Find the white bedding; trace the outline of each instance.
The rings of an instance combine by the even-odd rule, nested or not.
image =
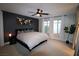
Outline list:
[[[25,33],[21,33],[17,35],[17,39],[23,42],[28,45],[29,48],[31,49],[37,45],[41,42],[48,39],[48,35],[44,33],[38,32],[27,32]]]

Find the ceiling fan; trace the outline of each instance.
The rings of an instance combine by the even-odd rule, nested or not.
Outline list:
[[[42,15],[49,15],[49,13],[43,13],[43,10],[39,9],[37,9],[37,11],[31,16],[38,16],[42,17]]]

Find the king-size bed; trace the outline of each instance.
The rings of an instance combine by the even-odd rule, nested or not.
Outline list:
[[[40,44],[42,44],[46,42],[47,42],[48,38],[49,38],[47,34],[45,33],[38,32],[30,30],[29,31],[25,29],[17,29],[16,32],[16,41],[20,43],[22,46],[26,47],[26,50],[27,48],[30,52],[31,51],[37,47],[42,45]]]

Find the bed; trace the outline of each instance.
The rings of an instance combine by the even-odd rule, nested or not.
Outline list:
[[[16,41],[18,42],[25,47],[30,51],[31,51],[42,44],[46,42],[47,42],[48,38],[49,38],[47,34],[45,33],[37,32],[32,30],[22,29],[17,29],[16,32]]]
[[[17,29],[16,33],[17,32],[16,36],[17,40],[17,43],[13,46],[15,47],[17,52],[23,56],[66,56],[73,55],[73,50],[71,49],[67,46],[60,42],[56,40],[50,39],[47,34],[33,31],[29,31],[21,29],[20,30],[19,32]],[[65,51],[70,51],[70,53],[69,53]],[[30,45],[29,43],[30,43],[32,44]],[[35,42],[34,40],[35,37]],[[28,41],[29,41],[29,42],[25,42]]]

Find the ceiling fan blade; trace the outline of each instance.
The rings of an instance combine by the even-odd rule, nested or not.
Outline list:
[[[41,9],[37,9],[38,13],[40,10]]]
[[[32,15],[33,16],[37,15],[36,14],[36,13]]]
[[[40,10],[40,13],[44,12],[42,11],[44,10]]]
[[[43,15],[49,15],[49,13],[40,13]]]
[[[40,14],[40,17],[42,17],[42,14]]]
[[[49,15],[49,13],[43,13],[43,10],[41,9],[37,9],[36,13],[32,12],[29,13],[35,13],[30,16],[36,16],[34,15],[42,17],[44,15]]]
[[[34,13],[36,12],[28,11],[28,13]]]

